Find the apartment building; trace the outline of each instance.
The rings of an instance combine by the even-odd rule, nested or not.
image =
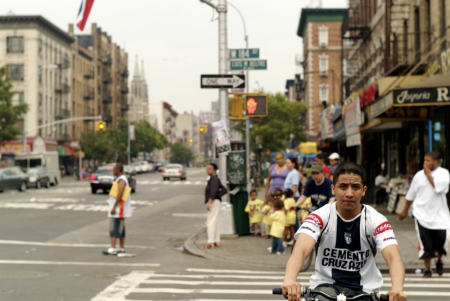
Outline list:
[[[13,89],[16,93],[14,101],[27,103],[29,108],[26,114],[23,127],[28,137],[40,136],[53,139],[60,142],[69,141],[71,137],[71,127],[67,124],[44,126],[59,120],[66,119],[72,117],[70,100],[71,96],[71,45],[75,39],[41,16],[24,16],[9,15],[0,17],[0,66],[6,66],[8,74],[13,83]]]
[[[303,64],[304,98],[308,107],[306,115],[306,130],[308,135],[311,140],[315,140],[319,137],[320,125],[320,113],[328,107],[341,103],[341,87],[342,53],[343,55],[341,32],[342,22],[347,11],[346,9],[304,8],[301,12],[297,35],[303,39],[303,55],[304,59]]]

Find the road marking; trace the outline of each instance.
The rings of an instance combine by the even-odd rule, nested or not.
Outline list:
[[[93,298],[91,301],[112,301],[110,300],[119,301],[124,301],[126,296],[136,289],[142,281],[149,277],[153,272],[150,271],[146,272],[134,271],[121,277],[108,287]]]
[[[191,289],[169,288],[135,288],[132,293],[146,293],[150,294],[155,293],[183,294],[229,294],[250,295],[254,295],[259,294],[264,295],[269,293],[268,289],[251,290],[247,289]]]
[[[154,274],[153,278],[157,277],[176,278],[199,279],[206,279],[210,278],[215,279],[219,278],[240,279],[257,279],[274,280],[278,280],[282,281],[283,279],[283,275],[276,276],[260,275],[262,276],[252,275],[232,275],[228,274],[218,275],[211,274],[205,275],[192,275],[172,274]],[[298,279],[301,280],[308,280],[311,278],[308,276],[299,276]]]
[[[161,265],[158,263],[134,263],[112,262],[98,262],[66,261],[45,261],[23,260],[4,260],[0,259],[0,264],[11,265],[51,265],[66,266],[64,265],[71,266],[113,266],[136,267],[158,267]]]
[[[187,268],[186,271],[191,272],[212,273],[221,273],[242,274],[259,274],[257,275],[265,274],[280,275],[284,276],[285,272],[266,271],[246,270],[242,270],[216,269],[207,269],[191,268]]]
[[[195,218],[206,218],[207,216],[207,214],[205,213],[172,213],[172,216],[177,217]]]
[[[6,240],[0,240],[0,244],[7,245],[30,245],[35,246],[58,247],[64,247],[87,248],[102,248],[107,247],[110,245],[104,244],[94,244],[72,243],[62,243],[42,242],[28,241]],[[133,249],[154,249],[155,247],[135,245],[130,245],[126,248]]]

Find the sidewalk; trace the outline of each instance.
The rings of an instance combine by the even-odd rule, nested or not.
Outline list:
[[[287,248],[285,254],[281,255],[268,254],[267,247],[271,246],[271,240],[267,240],[259,237],[247,236],[230,236],[222,237],[221,247],[214,249],[203,249],[202,247],[206,242],[206,234],[203,228],[197,233],[185,241],[185,251],[191,254],[209,259],[244,264],[250,267],[260,268],[265,267],[283,270],[290,254],[290,247]],[[399,222],[396,215],[387,213],[385,207],[378,207],[377,209],[388,218],[395,232],[399,245],[407,272],[413,273],[416,268],[423,268],[423,262],[417,258],[417,238],[414,226],[414,222],[411,217]],[[382,271],[387,271],[388,267],[379,251],[376,257],[377,264]],[[450,268],[450,261],[448,257],[444,257],[444,266],[446,270]],[[312,263],[310,269],[314,268]],[[431,267],[434,268],[434,262]]]

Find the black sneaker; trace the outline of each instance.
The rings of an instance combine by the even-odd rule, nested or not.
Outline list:
[[[431,278],[432,276],[432,271],[429,269],[428,269],[424,271],[424,273],[423,277],[426,278]]]
[[[443,275],[443,264],[441,260],[438,260],[436,263],[436,271],[440,277],[441,276]]]

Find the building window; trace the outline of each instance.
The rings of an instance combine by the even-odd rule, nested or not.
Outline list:
[[[327,84],[323,84],[319,86],[319,99],[321,103],[326,102],[324,103],[328,103],[329,97],[329,89]]]
[[[328,45],[328,28],[326,26],[322,26],[320,27],[319,28],[319,47],[327,47]]]
[[[24,93],[23,91],[18,91],[20,92],[15,92],[14,95],[14,102],[17,104],[23,104],[25,102]]]
[[[328,76],[328,56],[324,54],[319,56],[319,72],[320,76],[324,76],[324,77]]]
[[[41,59],[42,57],[43,47],[43,43],[41,38],[39,38],[38,41],[38,54]]]
[[[14,36],[12,37],[7,37],[7,53],[23,53],[24,51],[24,40],[22,36]]]
[[[39,65],[38,68],[38,83],[41,84],[42,84],[43,74],[42,65]]]
[[[24,65],[22,64],[9,64],[11,65],[7,65],[7,73],[8,77],[15,81],[23,81],[24,79]]]
[[[343,60],[343,76],[345,77],[349,77],[350,75],[349,65],[348,60],[349,59],[345,58]]]

